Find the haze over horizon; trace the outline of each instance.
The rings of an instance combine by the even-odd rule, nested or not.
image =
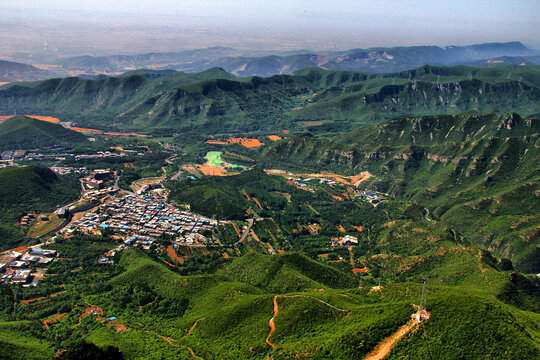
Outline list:
[[[15,53],[41,53],[55,50],[55,56],[62,57],[82,54],[99,55],[164,51],[174,51],[215,46],[230,46],[244,51],[309,49],[317,51],[390,46],[432,45],[442,46],[494,42],[520,41],[533,48],[540,48],[538,17],[540,13],[540,3],[532,0],[502,1],[435,1],[420,0],[406,1],[277,1],[271,2],[255,0],[249,1],[220,0],[198,1],[189,0],[129,1],[125,0],[113,1],[97,0],[90,3],[82,3],[65,0],[7,0],[0,3],[0,36],[1,50],[5,57]]]

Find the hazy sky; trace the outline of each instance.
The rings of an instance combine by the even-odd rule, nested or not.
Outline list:
[[[332,46],[340,48],[407,45],[458,45],[487,42],[521,41],[530,46],[540,48],[540,0],[369,0],[155,0],[96,0],[88,1],[66,0],[0,0],[0,21],[27,21],[32,19],[38,24],[41,18],[52,19],[56,16],[60,22],[73,20],[73,27],[89,24],[96,27],[133,26],[163,27],[177,32],[182,30],[206,32],[206,36],[200,38],[200,46],[196,46],[197,38],[193,35],[185,45],[189,47],[204,47],[218,43],[207,43],[213,38],[207,34],[235,34],[237,43],[243,36],[248,44],[255,43],[259,40],[267,43],[269,48],[278,48],[281,40],[284,48],[297,47],[301,45],[314,50]],[[221,37],[224,46],[237,44]]]

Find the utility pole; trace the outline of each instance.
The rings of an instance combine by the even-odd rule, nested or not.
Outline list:
[[[419,310],[425,310],[426,306],[426,282],[428,278],[424,276],[423,279],[423,286],[421,299],[419,307]]]

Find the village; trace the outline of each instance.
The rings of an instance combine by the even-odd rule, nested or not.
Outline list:
[[[124,150],[120,152],[110,151],[99,151],[83,154],[76,154],[64,152],[66,149],[53,149],[45,152],[36,152],[19,149],[15,150],[7,150],[0,153],[0,168],[11,166],[16,166],[20,165],[19,162],[38,161],[46,160],[57,161],[62,161],[68,159],[82,160],[86,159],[105,158],[119,158],[129,156],[140,156],[144,155],[143,153],[131,150]],[[59,167],[57,171],[61,174],[66,174],[71,173],[70,169]],[[76,168],[72,170],[75,174],[77,169]]]
[[[333,193],[333,198],[340,201],[347,199],[355,198],[367,201],[375,207],[381,202],[389,198],[389,194],[370,190],[362,190],[358,187],[368,179],[374,176],[368,172],[361,173],[355,176],[344,176],[330,173],[326,174],[320,174],[316,173],[310,174],[297,174],[283,170],[273,169],[265,170],[268,174],[281,176],[287,179],[288,184],[302,190],[308,191],[313,193],[322,186],[327,185],[330,189],[334,188],[341,189],[345,186],[350,193]]]
[[[30,286],[37,286],[39,281],[46,273],[48,269],[47,265],[57,258],[58,254],[56,250],[49,250],[41,249],[40,245],[29,247],[22,247],[6,251],[0,254],[0,282],[11,284],[20,284],[25,287]]]
[[[129,194],[116,198],[111,202],[105,204],[96,210],[88,213],[61,231],[68,234],[78,231],[88,234],[99,234],[103,231],[109,230],[125,234],[123,243],[128,246],[139,244],[146,246],[151,245],[155,239],[163,235],[174,236],[179,242],[189,245],[206,242],[206,238],[199,233],[212,230],[217,225],[217,221],[194,214],[188,211],[175,208],[150,197],[143,195]]]
[[[117,184],[119,173],[110,169],[95,169],[91,171],[84,168],[52,166],[51,170],[59,174],[80,174],[81,194],[79,200],[56,210],[55,215],[64,222],[54,229],[62,238],[77,234],[100,236],[110,235],[119,241],[116,247],[103,254],[97,261],[100,265],[114,264],[114,257],[118,252],[131,247],[138,247],[147,251],[165,251],[159,239],[165,236],[168,241],[172,241],[175,248],[179,246],[198,247],[211,246],[216,242],[220,245],[219,240],[213,237],[212,232],[220,223],[216,220],[194,214],[187,208],[177,207],[166,203],[167,192],[160,180],[141,183],[140,187],[132,187],[133,192],[122,191]],[[346,199],[338,196],[344,191],[343,186],[350,185],[350,180],[331,176],[324,177],[317,174],[305,174],[302,178],[290,173],[282,172],[289,183],[303,190],[314,191],[322,189],[342,201]],[[6,278],[15,283],[27,284],[32,275],[28,269],[24,268],[29,258],[21,253],[13,253],[14,258],[5,258],[4,264],[14,263],[3,268],[8,270]],[[364,199],[376,206],[382,194],[351,188],[342,194],[349,200],[356,198]],[[358,246],[358,238],[350,235],[332,238],[330,242],[331,248]],[[49,214],[41,214],[29,213],[19,219],[22,226],[31,226],[35,221],[46,222]],[[315,223],[309,233],[317,233],[321,228]],[[33,263],[47,263],[46,257]],[[243,235],[250,234],[248,226]],[[12,266],[23,266],[19,269]],[[277,253],[270,250],[271,255]],[[24,261],[19,263],[12,261]]]

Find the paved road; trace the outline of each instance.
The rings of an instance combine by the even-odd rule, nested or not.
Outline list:
[[[234,242],[234,246],[236,246],[244,241],[247,237],[252,226],[254,222],[254,219],[248,219],[247,222],[248,222],[248,226],[247,228],[240,239],[240,240],[235,243]]]
[[[183,170],[179,170],[177,173],[170,177],[170,180],[174,181],[175,180],[184,172]]]
[[[426,210],[424,215],[424,219],[426,219],[426,220],[431,222],[432,220],[428,218],[429,214],[429,209],[427,208],[424,209]]]

